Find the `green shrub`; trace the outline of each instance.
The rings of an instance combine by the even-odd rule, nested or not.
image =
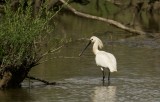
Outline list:
[[[32,16],[32,11],[33,11],[31,6],[28,6],[24,12],[23,8],[23,4],[21,8],[20,6],[17,11],[12,11],[10,7],[7,4],[5,7],[5,15],[1,18],[0,23],[0,62],[1,68],[6,68],[4,67],[11,66],[17,68],[19,67],[17,66],[29,66],[35,64],[40,59],[43,52],[42,49],[44,47],[48,40],[47,36],[54,30],[53,26],[49,25],[48,23],[51,17],[51,14],[49,13],[45,13],[45,16],[43,16],[41,11],[45,11],[41,9],[37,16],[35,17]]]

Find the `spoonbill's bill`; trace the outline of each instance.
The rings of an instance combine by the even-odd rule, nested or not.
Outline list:
[[[78,55],[81,56],[83,53],[92,42],[93,44],[93,52],[95,55],[95,59],[97,66],[100,66],[102,71],[103,77],[103,83],[105,78],[104,68],[107,68],[108,70],[108,83],[110,83],[110,72],[116,72],[117,70],[117,64],[116,59],[113,54],[103,51],[100,51],[98,48],[102,49],[103,45],[102,41],[97,37],[96,36],[92,36],[89,41],[89,42],[82,52]]]

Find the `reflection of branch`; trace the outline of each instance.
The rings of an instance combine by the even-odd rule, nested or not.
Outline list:
[[[143,31],[138,30],[131,28],[128,27],[119,22],[115,21],[111,19],[107,19],[102,17],[94,16],[89,14],[83,13],[78,11],[68,4],[63,0],[60,0],[61,2],[65,4],[70,11],[79,16],[91,19],[102,21],[114,26],[118,28],[122,29],[126,31],[140,35],[146,35],[152,37],[153,37],[155,36],[151,34]]]
[[[45,83],[47,85],[56,85],[58,83],[54,82],[50,82],[39,78],[37,78],[30,76],[25,77],[33,80],[35,80]]]

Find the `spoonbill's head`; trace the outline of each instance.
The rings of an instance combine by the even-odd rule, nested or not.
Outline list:
[[[91,43],[97,44],[96,45],[98,49],[99,46],[100,50],[103,46],[103,43],[102,42],[98,37],[94,36],[92,36],[89,41],[89,42],[79,55],[80,57],[83,53]]]
[[[97,45],[100,49],[103,48],[103,44],[101,40],[97,37],[96,36],[92,36],[90,39],[91,42],[93,43],[97,43]]]

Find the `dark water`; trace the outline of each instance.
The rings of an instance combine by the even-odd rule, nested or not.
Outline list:
[[[54,86],[49,86],[51,85],[45,86],[39,82],[31,81],[30,89],[28,86],[29,84],[27,79],[23,84],[23,87],[20,89],[12,89],[4,91],[0,91],[0,94],[2,102],[62,102],[159,102],[160,100],[160,57],[159,49],[142,48],[132,47],[121,45],[114,44],[112,46],[105,44],[105,50],[108,50],[108,52],[111,52],[116,56],[118,64],[118,72],[111,74],[111,82],[110,86],[107,86],[107,79],[104,87],[101,80],[102,78],[100,68],[96,66],[94,60],[94,56],[91,51],[91,46],[81,58],[77,57],[79,52],[84,46],[85,41],[77,41],[79,42],[72,43],[67,46],[63,48],[61,52],[57,54],[50,55],[50,58],[54,58],[53,59],[41,65],[34,68],[30,74],[34,76],[39,77],[51,81],[56,81],[62,84]]]
[[[133,37],[125,39],[129,34],[111,27],[106,24],[99,22],[84,19],[76,18],[70,21],[70,25],[66,19],[68,16],[64,15],[59,21],[63,22],[63,24],[57,24],[57,31],[54,32],[58,36],[62,35],[66,38],[70,38],[74,41],[62,48],[59,52],[49,55],[46,59],[52,59],[32,69],[30,75],[50,81],[55,81],[61,84],[55,86],[49,85],[47,86],[42,83],[34,81],[25,80],[20,89],[12,89],[1,91],[0,89],[0,97],[1,102],[160,102],[160,50],[158,41],[154,41],[150,39],[143,37]],[[86,40],[76,40],[83,38],[88,38],[93,35],[95,35],[102,39],[104,46],[103,50],[113,53],[116,56],[118,65],[118,72],[111,74],[111,83],[109,87],[107,84],[107,79],[104,86],[102,83],[102,74],[100,68],[96,66],[91,45],[81,58],[77,56],[84,47],[87,42]],[[73,19],[73,17],[71,16],[68,18]]]

